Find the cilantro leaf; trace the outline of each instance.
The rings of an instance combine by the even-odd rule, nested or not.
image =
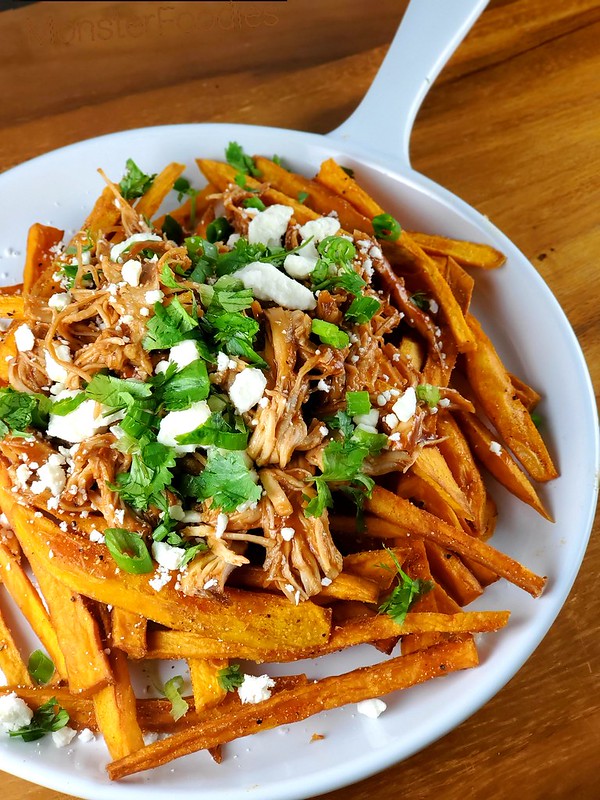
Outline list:
[[[151,386],[138,380],[132,379],[121,379],[98,373],[92,379],[85,390],[85,396],[113,408],[124,408],[131,398],[148,398],[151,394]]]
[[[140,453],[134,453],[129,472],[116,475],[114,487],[124,501],[137,510],[146,510],[150,505],[154,505],[162,509],[166,509],[165,489],[173,482],[173,476],[170,470],[174,468],[176,464],[174,449],[157,442],[149,442],[142,447]]]
[[[175,218],[168,214],[166,214],[161,229],[168,239],[178,244],[181,244],[184,238],[184,232],[182,226]]]
[[[160,396],[165,407],[169,411],[179,410],[189,408],[192,404],[206,399],[210,391],[210,384],[205,363],[201,360],[195,360],[174,374],[163,386],[160,391]]]
[[[235,451],[245,450],[247,446],[249,433],[240,419],[241,430],[234,430],[220,413],[213,413],[207,421],[193,431],[176,437],[177,442],[182,445],[193,444],[205,446],[211,445],[222,449]]]
[[[379,613],[387,613],[397,624],[401,625],[404,621],[409,610],[419,598],[433,589],[434,585],[432,581],[410,578],[402,569],[395,554],[387,548],[385,548],[391,556],[395,564],[399,580],[398,584],[391,593],[379,606]]]
[[[228,692],[232,692],[239,688],[242,684],[245,676],[242,672],[239,664],[230,664],[229,666],[219,670],[217,674],[217,680],[222,689]]]
[[[76,394],[72,397],[64,398],[60,400],[52,402],[51,411],[52,415],[65,416],[71,413],[75,410],[87,399],[84,390]]]
[[[352,263],[357,251],[351,241],[339,236],[328,236],[316,245],[320,257],[311,275],[312,289],[317,290],[341,288],[351,294],[358,295],[367,284],[354,269]]]
[[[240,173],[247,175],[249,174],[255,177],[260,177],[262,174],[259,169],[255,166],[253,159],[245,153],[242,147],[237,142],[233,141],[226,147],[225,155],[227,162],[232,166]]]
[[[27,429],[31,427],[43,428],[46,426],[49,412],[52,407],[52,402],[42,394],[31,394],[14,390],[10,387],[0,389],[0,438],[4,438],[10,433],[15,436],[28,436]]]
[[[200,284],[206,282],[207,278],[214,275],[218,254],[218,250],[215,244],[199,236],[192,236],[184,240],[188,255],[192,263],[192,270],[189,279]]]
[[[146,193],[153,184],[156,174],[150,175],[145,174],[130,157],[126,162],[126,172],[119,184],[120,191],[122,196],[125,200],[131,200],[140,197]]]
[[[198,320],[188,313],[177,298],[174,298],[168,306],[164,306],[159,302],[155,303],[154,308],[155,315],[147,322],[147,332],[142,344],[147,351],[170,348],[187,338],[186,334],[198,326]]]
[[[321,517],[326,508],[334,506],[330,490],[325,479],[320,475],[314,479],[314,487],[317,493],[316,496],[310,499],[304,495],[308,502],[304,509],[304,515],[307,517]]]
[[[251,471],[247,466],[242,453],[238,451],[228,451],[210,450],[205,469],[199,476],[185,476],[183,482],[183,489],[186,494],[200,500],[212,500],[210,508],[219,508],[225,513],[231,513],[244,503],[258,501],[262,493],[261,487],[255,483]]]
[[[233,231],[233,229],[225,217],[221,216],[212,221],[206,228],[206,238],[211,244],[219,241],[225,242]]]
[[[27,725],[13,731],[8,732],[11,737],[21,737],[24,741],[29,742],[34,741],[41,738],[48,733],[57,731],[66,726],[69,720],[69,713],[59,705],[55,697],[52,697],[35,711],[31,720]]]

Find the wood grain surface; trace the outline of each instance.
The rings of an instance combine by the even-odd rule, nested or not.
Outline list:
[[[338,125],[359,102],[376,71],[406,4],[395,0],[320,0],[289,0],[285,2],[187,3],[43,2],[0,13],[0,171],[59,146],[99,134],[147,125],[197,121],[249,122],[324,132]],[[599,266],[600,258],[600,9],[597,0],[493,0],[433,88],[418,117],[412,140],[412,164],[489,216],[532,261],[564,308],[584,350],[595,386],[600,386]],[[451,800],[551,799],[592,800],[599,797],[600,733],[600,603],[600,545],[596,526],[581,572],[561,614],[542,644],[514,679],[478,713],[440,741],[401,764],[352,787],[324,795],[320,800],[393,800],[397,798]],[[66,796],[1,774],[3,800],[66,800]]]

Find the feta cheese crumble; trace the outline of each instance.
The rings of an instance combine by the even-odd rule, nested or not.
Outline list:
[[[50,412],[48,428],[48,436],[55,437],[71,443],[81,443],[97,433],[104,432],[115,422],[123,417],[123,412],[106,413],[111,409],[91,399],[86,399],[79,406],[68,414],[61,416]],[[80,392],[76,390],[62,390],[56,396],[57,401],[77,396]]]
[[[239,414],[245,413],[258,404],[262,397],[267,383],[267,380],[263,372],[257,368],[246,368],[237,374],[229,390],[229,396],[236,409]]]
[[[240,280],[246,289],[251,289],[258,300],[272,301],[285,308],[307,311],[316,308],[316,299],[312,292],[306,287],[284,274],[273,265],[265,262],[252,262],[233,274]]]
[[[180,569],[183,563],[186,553],[185,549],[172,546],[164,542],[153,542],[152,547],[152,554],[154,559],[163,569],[171,571]]]
[[[133,287],[138,287],[139,285],[142,269],[142,263],[135,259],[129,259],[123,264],[122,271],[122,279],[128,284]]]
[[[192,452],[196,449],[196,445],[181,445],[176,440],[176,436],[191,432],[206,422],[211,415],[211,411],[206,401],[194,402],[188,409],[168,412],[160,423],[157,439],[160,443],[175,449],[176,454],[180,455]]]
[[[392,411],[396,416],[400,422],[406,422],[415,414],[417,403],[416,393],[414,387],[408,387],[404,393],[398,398],[392,407]]]
[[[305,279],[313,272],[317,263],[319,256],[316,245],[324,239],[337,233],[341,226],[337,219],[330,217],[321,217],[315,220],[310,220],[298,229],[303,242],[309,240],[298,253],[292,253],[285,257],[284,269],[292,278]]]
[[[46,372],[50,380],[63,384],[68,378],[68,370],[46,350],[44,353]],[[57,344],[54,348],[57,359],[63,362],[71,363],[72,359],[69,346],[65,344]]]
[[[21,324],[16,330],[14,336],[16,347],[19,352],[28,352],[33,349],[35,342],[35,337],[30,327],[26,324]]]
[[[286,232],[289,221],[293,213],[293,209],[285,205],[276,204],[270,206],[257,214],[251,220],[248,227],[248,240],[250,244],[262,243],[270,248],[281,246],[281,241]]]
[[[200,358],[197,345],[195,341],[190,339],[191,340],[185,340],[172,347],[169,353],[168,360],[169,363],[175,363],[179,371]]]
[[[371,719],[376,719],[386,710],[387,706],[385,702],[378,698],[374,698],[357,703],[357,712]]]
[[[259,676],[254,676],[246,674],[242,683],[238,689],[238,694],[242,704],[250,703],[254,704],[269,699],[271,695],[271,690],[275,685],[275,681],[266,674]]]
[[[66,746],[71,743],[71,742],[78,732],[68,726],[66,726],[56,731],[53,731],[51,735],[53,742],[58,749]]]
[[[134,244],[138,242],[157,241],[162,241],[162,237],[156,234],[150,233],[136,233],[126,239],[126,240],[111,247],[110,256],[111,261],[116,262],[121,262],[121,255],[125,252]]]
[[[291,541],[294,537],[295,533],[295,529],[291,527],[283,527],[281,530],[281,535],[284,541]]]
[[[7,733],[28,725],[33,717],[33,712],[26,703],[13,692],[0,698],[0,729]]]
[[[499,442],[495,441],[491,441],[489,446],[489,450],[494,454],[499,456],[502,452],[502,447]]]
[[[65,292],[63,293],[58,293],[54,294],[49,298],[48,302],[48,306],[52,309],[58,312],[62,311],[70,304],[71,300],[71,296],[69,292]]]

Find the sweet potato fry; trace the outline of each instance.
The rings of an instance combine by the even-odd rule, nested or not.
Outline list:
[[[361,668],[342,675],[329,677],[296,689],[281,692],[260,703],[191,727],[187,731],[151,745],[107,766],[109,777],[114,780],[166,763],[182,755],[216,746],[259,731],[301,720],[320,712],[421,683],[431,678],[477,665],[478,659],[476,650],[472,642],[450,642],[404,657],[395,658],[374,666]]]
[[[66,681],[67,675],[66,664],[58,642],[57,636],[47,611],[38,593],[32,584],[18,558],[4,544],[0,543],[0,574],[2,582],[40,640],[54,664],[58,677]]]
[[[456,481],[449,466],[438,448],[434,445],[422,448],[416,460],[412,466],[411,471],[432,487],[442,500],[460,516],[467,520],[472,520],[473,516],[469,501]]]
[[[180,164],[173,162],[163,169],[157,176],[148,190],[136,203],[135,209],[138,214],[149,219],[156,214],[166,196],[172,189],[175,182],[185,169],[185,165]]]
[[[450,256],[461,266],[485,269],[495,269],[505,264],[506,258],[501,252],[488,245],[475,243],[469,241],[455,240],[441,236],[411,231],[409,235],[426,253],[435,255]]]
[[[64,659],[70,687],[72,691],[95,691],[111,683],[113,679],[110,667],[103,648],[97,623],[81,596],[64,585],[45,569],[44,563],[32,553],[28,553],[30,563],[50,611],[50,615]]]
[[[22,295],[0,295],[0,318],[7,318],[22,319],[24,311],[23,305],[24,303]]]
[[[121,650],[136,659],[144,658],[147,650],[146,638],[147,620],[146,618],[138,614],[118,608],[113,608],[111,612],[111,636],[112,646]]]
[[[4,675],[7,682],[19,686],[32,686],[33,682],[28,672],[27,667],[15,642],[8,626],[5,621],[0,608],[0,669]]]
[[[64,231],[36,223],[29,229],[23,280],[23,294],[27,296],[34,284],[51,263],[52,259],[50,248],[62,241]]]
[[[534,480],[547,481],[557,477],[558,473],[549,453],[526,408],[517,397],[510,377],[505,368],[493,345],[473,315],[468,315],[468,323],[477,341],[477,348],[466,356],[465,362],[468,380],[481,406],[492,423],[513,453]]]
[[[192,658],[188,660],[188,664],[192,686],[195,708],[198,713],[216,707],[224,700],[228,693],[220,684],[218,680],[218,675],[221,670],[227,667],[230,662],[226,659],[198,659]]]
[[[427,554],[434,580],[442,585],[450,596],[461,606],[466,606],[482,594],[483,590],[481,585],[470,571],[463,563],[457,555],[433,542],[425,542]]]
[[[406,573],[414,580],[419,579],[425,581],[434,582],[424,543],[416,540],[403,566]],[[432,646],[448,638],[446,634],[427,632],[423,633],[415,633],[402,636],[401,643],[401,650],[403,656]],[[421,595],[411,607],[412,613],[429,612],[438,612],[438,607],[432,590]]]
[[[168,584],[158,594],[150,584],[151,576],[117,572],[115,562],[105,557],[104,549],[82,537],[75,537],[62,531],[56,524],[46,518],[34,518],[32,509],[16,503],[14,494],[6,490],[7,474],[2,467],[4,485],[0,490],[0,503],[30,561],[39,552],[44,560],[44,567],[63,587],[90,598],[137,613],[169,627],[200,631],[228,640],[253,642],[272,648],[294,643],[304,646],[315,645],[327,640],[330,628],[330,611],[309,603],[293,606],[287,599],[268,594],[227,590],[224,595],[225,602],[207,597],[183,596]],[[50,549],[53,554],[52,558],[43,557]]]
[[[125,654],[117,648],[113,648],[109,656],[113,679],[112,684],[105,687],[93,695],[94,710],[98,727],[102,733],[112,758],[117,759],[122,758],[144,747],[144,742],[141,729],[137,719],[136,701],[132,687]]]
[[[267,650],[251,645],[242,645],[204,638],[188,632],[160,630],[148,632],[148,658],[154,659],[203,658],[231,658],[252,660],[258,663],[268,662],[281,663],[322,656],[344,648],[410,634],[441,633],[460,633],[489,632],[504,627],[508,620],[509,612],[463,612],[452,615],[430,612],[418,613],[409,612],[401,626],[385,613],[357,619],[335,627],[328,642],[316,648],[304,648],[294,647],[287,649]]]
[[[358,212],[352,205],[337,194],[316,181],[308,179],[296,173],[287,170],[268,159],[260,156],[254,156],[255,165],[260,169],[262,180],[269,183],[273,188],[293,198],[297,198],[302,193],[308,194],[303,203],[321,215],[328,215],[332,210],[336,212],[342,228],[350,232],[359,231],[372,235],[373,231],[371,220]]]
[[[9,328],[0,339],[0,379],[5,383],[8,381],[10,364],[16,357],[18,353],[14,337],[15,326],[14,325]]]
[[[494,435],[480,419],[472,414],[457,413],[457,417],[474,453],[481,462],[499,482],[518,498],[532,507],[546,519],[553,519],[544,507],[537,493],[525,474],[517,465],[509,452],[494,439]]]
[[[331,158],[322,163],[315,180],[327,188],[332,192],[342,197],[349,203],[364,217],[371,220],[376,216],[384,212],[383,208],[349,175]]]
[[[450,550],[469,557],[528,592],[535,597],[539,596],[545,584],[545,578],[536,575],[519,563],[480,540],[465,533],[461,530],[451,526],[426,511],[418,508],[406,500],[380,487],[375,487],[371,498],[365,502],[365,509],[391,522],[395,522],[402,528],[427,540],[435,541]]]
[[[541,396],[537,391],[527,384],[522,379],[509,372],[510,379],[516,394],[518,398],[530,413],[535,408],[541,400]]]

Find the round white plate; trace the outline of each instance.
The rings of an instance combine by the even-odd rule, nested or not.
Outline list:
[[[490,243],[508,255],[507,264],[497,272],[477,273],[473,307],[510,369],[540,390],[546,439],[562,476],[539,491],[557,522],[551,525],[496,485],[491,488],[499,506],[499,521],[493,544],[549,579],[546,591],[538,601],[502,581],[489,588],[474,608],[512,610],[509,627],[480,641],[481,666],[385,698],[389,709],[377,720],[368,720],[350,706],[227,745],[224,762],[218,767],[204,751],[113,785],[102,770],[107,758],[102,742],[56,750],[51,741],[29,744],[0,738],[0,769],[49,787],[91,800],[150,800],[170,795],[182,800],[237,800],[254,796],[266,800],[290,800],[309,797],[359,780],[413,754],[459,724],[495,694],[519,669],[547,632],[571,588],[586,547],[595,508],[598,447],[594,397],[580,348],[560,307],[532,266],[491,223],[452,195],[409,170],[403,175],[394,174],[381,159],[335,139],[277,129],[227,125],[184,125],[123,132],[70,146],[23,164],[0,177],[3,212],[0,218],[0,271],[3,283],[19,282],[28,226],[37,220],[71,231],[78,229],[103,185],[97,166],[118,181],[130,156],[147,172],[157,172],[172,159],[188,164],[186,175],[199,186],[195,157],[221,158],[229,140],[239,141],[249,153],[278,154],[297,170],[313,175],[322,160],[331,156],[356,169],[357,177],[405,227]],[[314,662],[295,664],[288,672],[304,670],[311,677],[340,673],[381,658],[374,649],[365,646]],[[311,743],[312,733],[324,734],[325,739]]]

